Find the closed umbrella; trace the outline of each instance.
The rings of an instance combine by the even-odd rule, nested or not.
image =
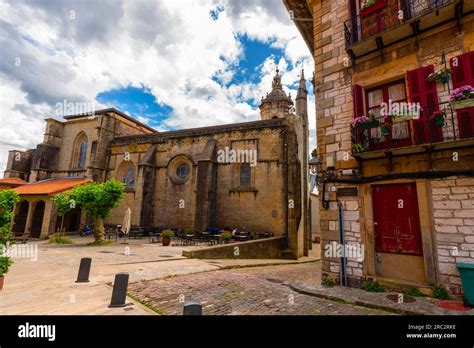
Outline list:
[[[129,208],[128,207],[125,213],[123,223],[121,229],[121,230],[125,235],[126,236],[129,234],[131,226],[131,209]]]

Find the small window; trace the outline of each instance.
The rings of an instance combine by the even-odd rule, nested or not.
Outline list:
[[[128,187],[134,187],[135,183],[135,169],[131,167],[132,168],[128,168],[123,179],[123,183]]]
[[[176,171],[176,175],[180,180],[184,180],[188,177],[189,173],[189,168],[187,164],[182,164],[178,166]]]
[[[250,178],[251,172],[250,163],[242,163],[240,167],[240,186],[250,186],[251,176]]]

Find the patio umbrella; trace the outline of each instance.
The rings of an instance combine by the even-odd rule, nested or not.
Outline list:
[[[131,223],[131,209],[129,208],[128,207],[125,213],[124,218],[122,225],[121,230],[125,235],[128,235],[130,231]]]

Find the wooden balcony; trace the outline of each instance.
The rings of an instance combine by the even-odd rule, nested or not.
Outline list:
[[[346,49],[354,63],[356,59],[372,53],[379,50],[383,56],[383,49],[404,40],[418,36],[445,23],[456,21],[460,30],[462,29],[461,22],[462,17],[474,13],[474,1],[452,0],[379,0],[383,7],[373,5],[374,11],[367,12],[370,7],[345,22],[344,29],[345,33]]]
[[[435,151],[474,146],[474,108],[459,110],[455,110],[450,103],[443,103],[439,105],[439,109],[444,110],[446,114],[444,122],[442,126],[436,124],[435,119],[431,116],[426,120],[410,120],[394,124],[394,125],[388,134],[383,134],[380,125],[370,128],[363,129],[359,128],[351,128],[353,149],[352,153],[354,158],[363,159],[370,159],[383,158],[389,156],[397,156],[424,153],[428,151]],[[438,110],[438,106],[431,108],[431,110]],[[430,109],[429,105],[423,108]]]

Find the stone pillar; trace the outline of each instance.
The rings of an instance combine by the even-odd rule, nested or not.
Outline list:
[[[42,225],[40,235],[40,239],[49,237],[48,236],[50,231],[50,227],[51,217],[54,205],[52,199],[45,199],[45,209],[44,211]]]

